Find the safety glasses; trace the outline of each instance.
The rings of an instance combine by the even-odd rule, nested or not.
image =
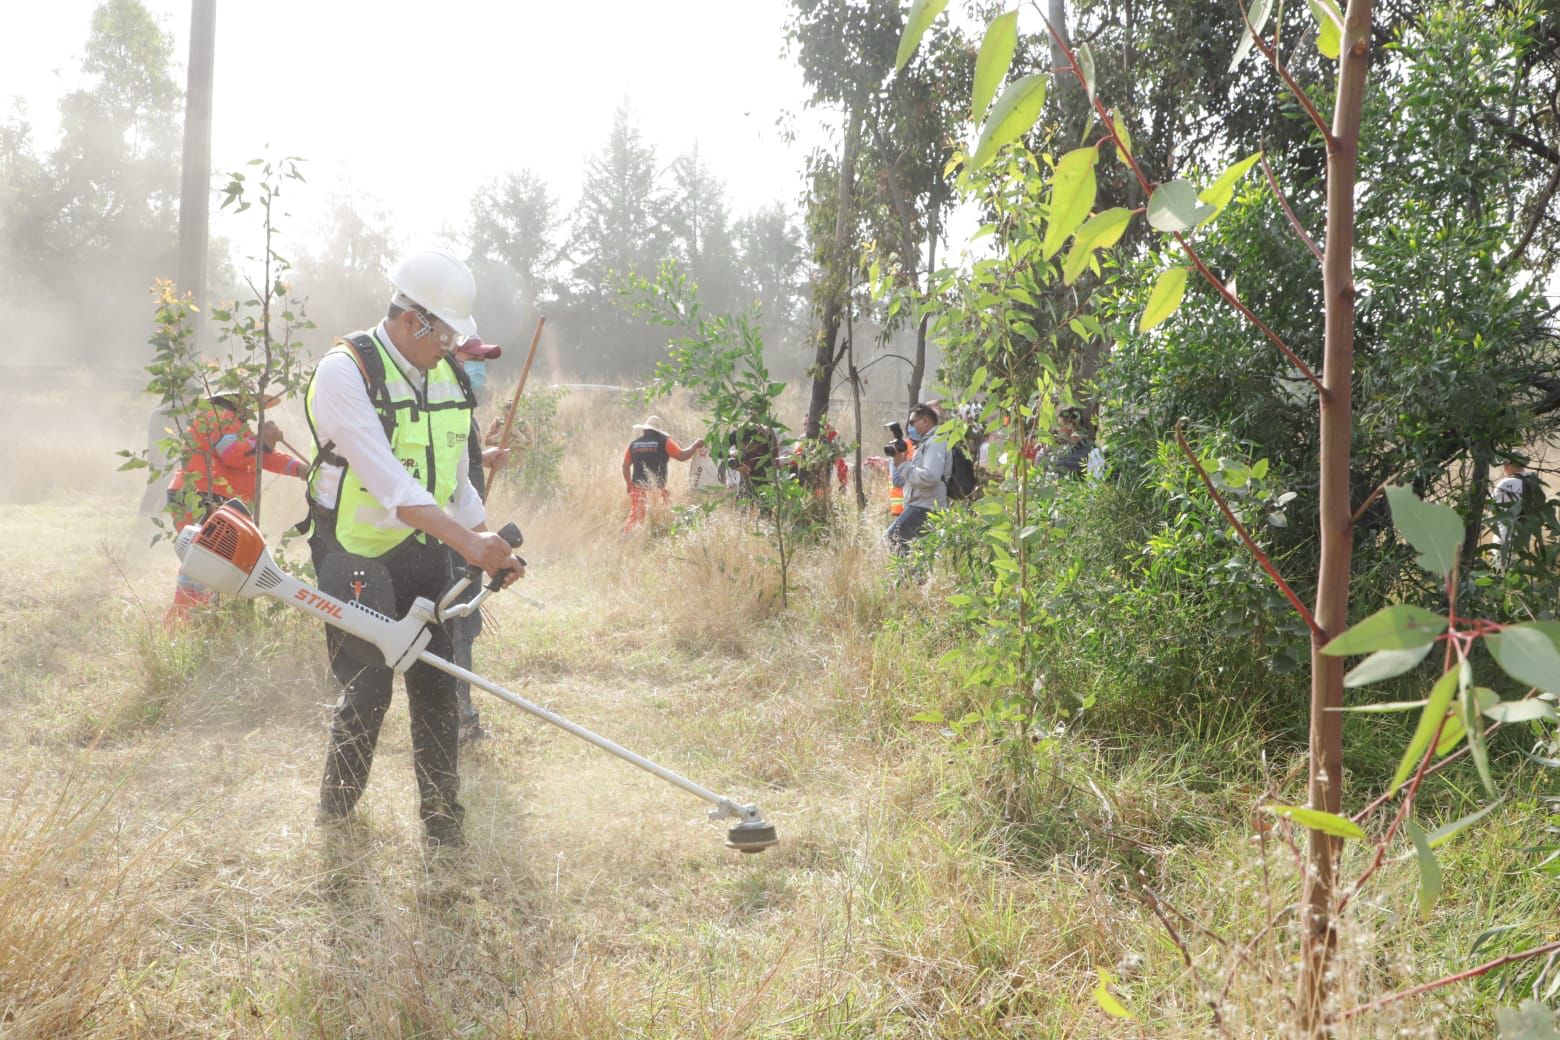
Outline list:
[[[451,353],[469,338],[459,333],[436,317],[414,306],[410,312],[419,320],[420,329],[414,334],[416,339],[422,339],[432,334],[441,348],[446,353]]]

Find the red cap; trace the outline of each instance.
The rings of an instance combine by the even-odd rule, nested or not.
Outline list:
[[[456,353],[459,357],[480,360],[489,360],[501,357],[502,349],[499,345],[486,343],[477,336],[473,335],[457,348]]]

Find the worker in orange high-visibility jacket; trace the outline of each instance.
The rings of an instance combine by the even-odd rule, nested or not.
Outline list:
[[[630,502],[628,516],[622,532],[626,535],[646,519],[649,494],[654,491],[663,503],[669,498],[666,490],[669,460],[687,461],[706,444],[701,437],[686,449],[680,447],[662,427],[665,423],[657,416],[651,415],[642,423],[633,425],[635,436],[625,451],[622,464],[622,472]]]
[[[302,461],[276,447],[284,437],[276,423],[267,419],[258,436],[250,428],[247,409],[239,399],[226,395],[213,395],[203,402],[187,429],[192,450],[169,484],[167,496],[176,531],[202,520],[229,498],[239,498],[252,507],[260,469],[289,476],[302,477],[307,467]],[[210,601],[210,591],[181,574],[167,618],[170,623],[184,619],[192,607]],[[279,402],[279,398],[268,395],[265,406],[270,407]]]
[[[904,512],[904,491],[902,486],[892,484],[892,474],[896,464],[891,458],[888,464],[891,481],[889,491],[889,509],[891,516],[898,518]],[[913,460],[916,448],[915,442],[906,437],[905,462]]]

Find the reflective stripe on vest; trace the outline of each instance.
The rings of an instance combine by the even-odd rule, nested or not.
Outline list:
[[[425,375],[425,390],[420,396],[375,335],[373,339],[383,367],[389,414],[394,424],[389,438],[392,453],[415,479],[431,493],[437,505],[444,508],[453,500],[460,466],[466,466],[472,415],[465,394],[446,358]],[[365,557],[379,557],[418,532],[402,523],[376,500],[347,465],[342,473],[334,513],[334,535],[344,550]],[[304,403],[313,424],[315,384],[312,380]],[[321,474],[318,470],[309,486],[314,501]],[[347,352],[349,348],[339,345],[332,352]]]

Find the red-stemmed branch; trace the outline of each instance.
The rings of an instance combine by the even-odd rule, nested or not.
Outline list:
[[[1191,973],[1198,990],[1205,992],[1200,973],[1183,939],[1162,908],[1159,897],[1146,883],[1140,883],[1140,890],[1137,894],[1139,899],[1145,904],[1159,921],[1180,953],[1187,968]],[[1211,1011],[1213,1021],[1221,1036],[1224,1035],[1225,1025],[1218,1000],[1208,997],[1207,1003]],[[1190,920],[1177,911],[1172,911],[1186,920]]]
[[[1265,147],[1259,160],[1271,190],[1279,202],[1292,228],[1320,264],[1324,258],[1322,252],[1313,239],[1301,224],[1277,182],[1266,155]]]
[[[1294,96],[1320,133],[1330,149],[1336,142],[1329,124],[1305,92],[1295,80],[1278,54],[1275,46],[1267,41],[1252,25],[1246,5],[1240,0],[1236,0],[1244,25],[1252,34],[1254,44],[1272,65],[1277,75]],[[1277,37],[1277,27],[1275,23],[1275,41]]]
[[[1281,337],[1235,296],[1219,278],[1213,274],[1196,251],[1181,232],[1174,232],[1174,237],[1196,269],[1226,302],[1260,330],[1316,389],[1319,395],[1325,399],[1328,393],[1321,380],[1315,373],[1287,344]]]
[[[1336,912],[1340,914],[1352,898],[1377,871],[1384,861],[1387,848],[1401,825],[1411,812],[1418,789],[1427,775],[1450,714],[1446,712],[1438,722],[1415,772],[1406,789],[1405,794],[1384,835],[1378,841],[1373,859],[1350,888],[1342,892],[1338,900]],[[1465,664],[1468,647],[1454,638],[1448,638],[1443,657],[1443,676],[1455,665],[1459,667]],[[1445,580],[1445,590],[1449,604],[1449,633],[1455,633],[1457,621],[1456,600],[1458,566],[1455,560]]]
[[[1390,790],[1385,792],[1350,818],[1356,823],[1361,823],[1395,796],[1396,792]],[[1461,748],[1448,755],[1425,770],[1424,777],[1427,778],[1471,752],[1471,746],[1466,744]],[[1501,728],[1502,723],[1496,722],[1489,725],[1483,732],[1486,739],[1497,730]]]
[[[1121,140],[1112,114],[1091,90],[1074,50],[1051,22],[1039,5],[1030,1],[1046,26],[1049,34],[1068,61],[1068,68],[1090,96],[1091,103],[1118,155],[1135,177],[1146,198],[1151,196],[1155,186],[1143,171],[1131,149]],[[1196,250],[1180,231],[1173,236],[1199,274],[1212,286],[1222,299],[1262,332],[1315,388],[1322,399],[1326,399],[1327,391],[1318,376],[1287,344],[1279,335],[1231,293],[1225,284],[1211,272]]]
[[[1267,554],[1259,547],[1213,484],[1209,476],[1184,436],[1182,425],[1183,420],[1178,420],[1175,427],[1175,434],[1178,445],[1199,476],[1210,495],[1249,551],[1312,631],[1314,638],[1325,641],[1328,636],[1317,623],[1312,613],[1300,599],[1278,571]]]
[[[1388,482],[1394,477],[1389,477],[1380,483],[1352,514],[1349,523],[1351,531],[1366,511],[1386,489]]]
[[[1422,994],[1447,985],[1484,975],[1500,967],[1547,954],[1560,950],[1560,939],[1519,952],[1506,955],[1473,968],[1381,997],[1367,1003],[1339,1012],[1338,1018],[1345,1020],[1376,1010],[1398,1001]]]

